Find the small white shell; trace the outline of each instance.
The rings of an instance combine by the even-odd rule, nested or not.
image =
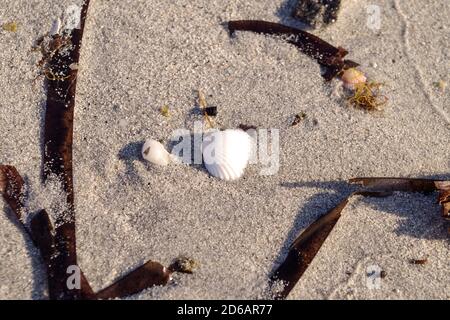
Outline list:
[[[343,82],[345,87],[352,90],[355,89],[355,85],[359,84],[360,83],[364,83],[368,80],[367,79],[362,72],[354,68],[350,68],[346,70],[342,74],[341,78]]]
[[[142,149],[142,154],[143,158],[151,163],[156,165],[165,166],[169,164],[171,158],[168,152],[161,143],[153,139],[147,139]]]
[[[218,131],[207,133],[204,135],[202,147],[203,160],[206,168],[210,174],[221,179],[229,181],[238,179],[243,175],[244,171],[248,164],[251,154],[253,144],[251,136],[242,130],[228,129],[224,131]]]

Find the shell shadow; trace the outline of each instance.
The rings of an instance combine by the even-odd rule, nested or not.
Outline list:
[[[328,181],[326,182],[307,182],[301,183],[293,182],[282,183],[281,186],[288,188],[302,188],[307,187],[324,189],[324,191],[316,194],[309,198],[305,205],[300,208],[293,223],[292,227],[287,234],[283,243],[278,252],[277,257],[272,266],[271,274],[282,263],[289,251],[290,246],[300,233],[330,209],[335,206],[346,197],[353,192],[355,188],[349,185],[345,182]]]
[[[141,156],[141,149],[143,145],[144,141],[134,141],[136,142],[131,142],[127,144],[119,151],[118,156],[119,160],[125,164],[125,172],[120,175],[122,180],[125,180],[135,182],[142,182],[141,178],[137,171],[135,164],[137,162],[141,162],[147,166],[149,165],[144,162]]]
[[[203,133],[190,132],[179,136],[173,137],[169,142],[167,146],[171,153],[171,154],[180,159],[182,159],[183,163],[198,171],[203,172],[209,174],[203,164],[203,157],[201,151],[201,142],[203,137]],[[192,110],[193,114],[197,115],[197,111]]]

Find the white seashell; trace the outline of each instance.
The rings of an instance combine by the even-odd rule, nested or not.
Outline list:
[[[151,163],[156,165],[165,166],[169,164],[171,159],[171,156],[161,143],[157,141],[152,139],[147,139],[142,149],[142,154],[143,158]]]
[[[244,171],[248,164],[252,152],[253,142],[251,136],[242,130],[229,129],[222,131],[216,131],[204,134],[202,148],[203,160],[206,168],[210,174],[224,180],[235,180],[239,178],[243,175]]]
[[[346,88],[349,89],[353,90],[357,84],[364,83],[368,80],[367,79],[362,72],[354,68],[350,68],[346,70],[342,74],[341,78]]]

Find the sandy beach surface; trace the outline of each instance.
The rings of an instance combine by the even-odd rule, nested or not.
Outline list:
[[[134,299],[264,299],[269,275],[283,259],[291,242],[301,231],[354,190],[345,180],[358,176],[393,176],[450,179],[450,90],[437,88],[436,81],[450,82],[450,7],[447,0],[346,0],[336,23],[313,33],[350,51],[348,58],[361,63],[361,68],[371,79],[385,83],[384,94],[390,99],[383,112],[370,113],[347,106],[340,80],[324,83],[317,63],[279,39],[241,31],[232,39],[222,23],[237,19],[259,19],[299,26],[288,14],[292,0],[205,0],[147,1],[91,0],[81,55],[74,128],[74,167],[79,265],[96,291],[150,259],[169,265],[180,254],[194,258],[200,265],[193,275],[176,274],[170,286],[152,288],[129,298]],[[450,299],[450,249],[446,223],[441,217],[435,195],[397,193],[389,198],[354,198],[307,271],[291,293],[289,299]],[[41,178],[43,117],[45,109],[44,79],[37,78],[40,54],[31,50],[34,41],[49,30],[55,18],[61,16],[70,4],[81,4],[81,0],[3,0],[0,4],[0,24],[14,20],[18,25],[17,33],[0,30],[0,163],[14,165],[27,180],[29,215],[44,207],[54,215],[63,196],[55,185],[42,186]],[[241,123],[280,131],[280,170],[272,175],[260,175],[262,164],[250,165],[241,179],[230,183],[211,177],[201,165],[172,165],[162,168],[150,166],[141,159],[141,145],[146,138],[161,139],[167,146],[174,129],[193,129],[194,121],[201,119],[196,112],[196,89],[205,91],[209,103],[218,107],[217,123],[224,128],[237,128]],[[0,299],[42,299],[47,297],[46,278],[40,255],[18,226],[2,199],[0,205]],[[382,12],[380,29],[368,26],[368,5],[378,5]],[[375,287],[367,274],[376,267],[384,271],[384,276]],[[302,111],[308,116],[299,124],[291,128],[292,117]],[[166,118],[158,110],[167,104],[173,116]],[[409,260],[427,258],[426,265],[412,265]]]

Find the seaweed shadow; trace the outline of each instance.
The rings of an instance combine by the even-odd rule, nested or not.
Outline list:
[[[40,133],[40,138],[39,136],[40,141],[41,161],[41,167],[40,165],[41,170],[41,174],[42,182],[44,179],[45,149],[45,120],[46,106],[46,102],[47,101],[43,100],[40,102],[39,115],[39,122],[41,125],[39,135]]]
[[[302,183],[298,182],[289,182],[280,184],[282,187],[291,188],[302,188],[307,187],[324,189],[325,191],[316,194],[309,199],[306,204],[299,209],[292,227],[287,234],[283,243],[272,266],[271,274],[281,264],[289,251],[291,245],[296,238],[300,233],[302,231],[324,214],[353,192],[354,188],[343,181],[326,181],[324,182],[306,182]]]

